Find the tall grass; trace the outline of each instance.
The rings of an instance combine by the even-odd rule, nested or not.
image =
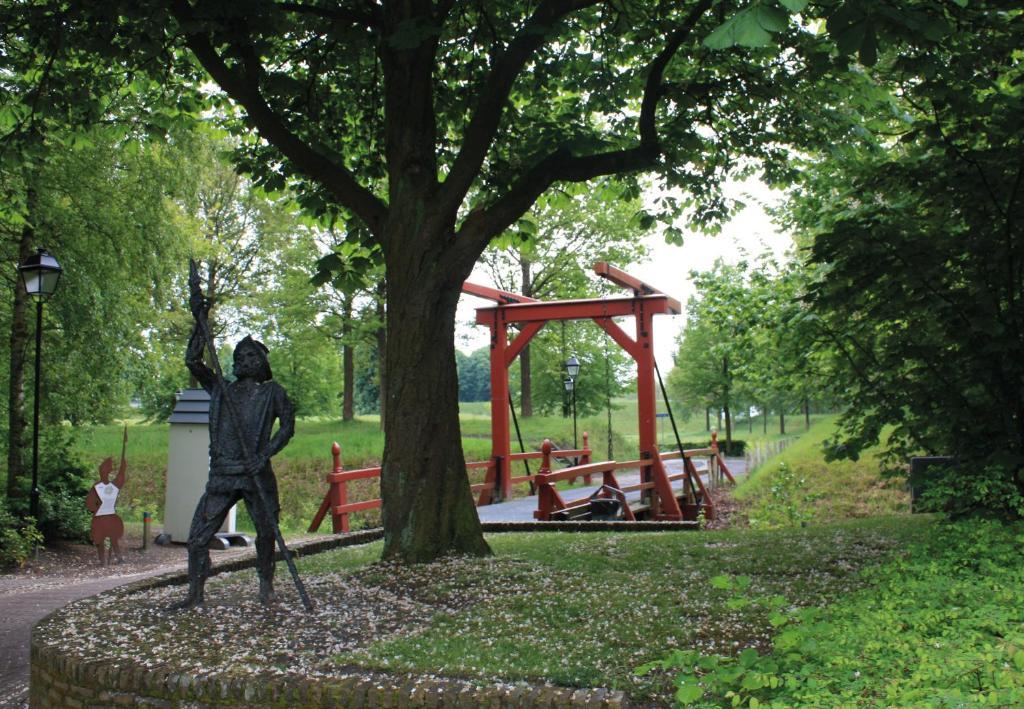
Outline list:
[[[825,461],[822,447],[825,440],[835,433],[837,416],[819,417],[809,431],[743,481],[735,492],[735,498],[746,504],[752,525],[778,526],[815,520],[820,521],[903,513],[909,511],[909,495],[905,480],[894,478],[882,479],[876,451],[868,451],[857,461]]]

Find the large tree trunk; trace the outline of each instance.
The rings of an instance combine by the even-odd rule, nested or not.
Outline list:
[[[8,445],[7,462],[8,466],[7,497],[15,497],[18,493],[18,481],[24,474],[23,452],[27,422],[25,415],[25,396],[24,385],[28,331],[26,318],[28,297],[20,278],[16,278],[13,302],[9,343],[10,349],[9,378]],[[18,263],[22,262],[32,254],[35,238],[33,223],[36,216],[34,212],[36,200],[35,190],[30,187],[27,192],[28,217],[19,237],[18,252]]]
[[[724,406],[724,412],[726,435],[726,439],[725,450],[726,454],[731,454],[732,450],[732,419],[730,407],[727,402]]]
[[[387,338],[388,342],[386,369],[389,373],[386,390],[385,447],[381,483],[385,537],[384,557],[411,562],[427,561],[450,553],[489,554],[472,497],[462,449],[458,413],[458,389],[454,343],[455,313],[462,279],[426,259],[408,259],[409,250],[389,258]]]
[[[532,416],[532,381],[530,348],[528,343],[522,350],[519,356],[520,368],[521,389],[520,414],[522,418],[528,418]],[[532,292],[531,262],[523,256],[521,260],[522,288],[521,292],[523,296],[532,297]]]
[[[521,389],[520,414],[522,418],[528,418],[532,416],[532,383],[530,347],[528,343],[519,354]]]

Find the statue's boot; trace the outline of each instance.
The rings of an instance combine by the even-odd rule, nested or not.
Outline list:
[[[172,611],[188,609],[203,605],[204,603],[204,591],[205,579],[190,579],[189,584],[189,592],[185,599],[172,604],[167,609]]]
[[[259,585],[259,599],[262,604],[271,604],[276,602],[276,595],[275,593],[272,579],[260,577]]]

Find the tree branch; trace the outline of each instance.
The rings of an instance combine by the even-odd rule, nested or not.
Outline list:
[[[665,46],[649,64],[638,122],[639,143],[638,147],[583,156],[571,156],[566,149],[556,150],[541,160],[519,178],[505,194],[485,209],[476,210],[467,217],[458,233],[459,248],[472,252],[482,250],[493,237],[499,234],[530,208],[538,197],[557,181],[584,182],[599,176],[633,172],[654,167],[662,153],[656,125],[655,116],[658,101],[664,94],[664,74],[668,64],[691,34],[696,25],[713,4],[713,0],[701,0],[691,11],[680,26],[668,36]],[[445,186],[453,179],[467,179],[455,173],[475,150],[482,150],[481,161],[494,135],[493,129],[486,137],[486,145],[477,145],[481,138],[473,129],[484,130],[476,114],[467,133],[467,139]],[[521,32],[495,68],[496,73],[521,37]],[[500,106],[493,117],[495,130],[500,116]],[[562,10],[577,9],[566,3]],[[456,182],[459,190],[464,186]]]
[[[535,51],[543,45],[552,26],[575,10],[598,4],[600,0],[546,0],[540,4],[509,44],[505,51],[496,61],[479,92],[479,99],[466,130],[462,146],[449,174],[441,188],[440,199],[446,210],[455,213],[477,175],[497,132],[501,117],[513,84]]]
[[[367,3],[363,11],[351,8],[329,7],[324,7],[298,2],[280,2],[276,5],[281,10],[294,13],[310,15],[335,22],[339,22],[371,29],[376,29],[379,25],[380,17],[376,7],[371,3]]]
[[[340,203],[361,218],[375,236],[379,234],[387,212],[387,206],[371,192],[358,183],[350,172],[314,150],[296,136],[266,102],[260,91],[258,81],[251,70],[243,73],[228,66],[217,52],[208,36],[197,29],[184,29],[198,25],[193,10],[188,0],[171,0],[172,13],[182,27],[186,44],[213,79],[225,93],[243,107],[262,137],[274,146],[304,174],[323,185]]]
[[[554,151],[519,178],[505,194],[485,209],[478,209],[467,216],[457,234],[457,250],[474,259],[472,252],[479,253],[493,237],[501,233],[530,208],[539,196],[544,193],[555,181],[582,182],[604,175],[629,173],[654,167],[660,155],[660,149],[657,145],[633,148],[586,156],[572,157],[567,150],[562,149]]]
[[[670,34],[663,49],[651,62],[642,100],[639,122],[641,145],[652,146],[659,144],[655,120],[655,112],[657,104],[663,93],[663,82],[665,69],[678,50],[690,35],[697,23],[710,8],[714,0],[701,0],[690,12],[681,26]]]

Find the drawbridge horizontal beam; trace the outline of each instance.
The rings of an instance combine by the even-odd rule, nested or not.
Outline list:
[[[476,320],[478,324],[489,325],[494,323],[496,317],[503,323],[521,323],[542,321],[605,318],[636,315],[646,312],[652,314],[679,314],[679,303],[665,294],[634,297],[515,303],[485,308],[478,308]]]
[[[476,284],[467,281],[462,284],[462,292],[479,297],[501,303],[524,303],[537,302],[537,300],[526,296]]]

